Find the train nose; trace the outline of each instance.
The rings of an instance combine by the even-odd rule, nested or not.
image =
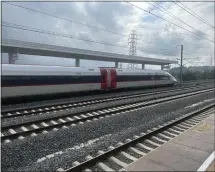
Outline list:
[[[176,86],[178,85],[178,82],[175,77],[171,76],[172,82],[173,80],[173,85]]]
[[[173,85],[176,86],[178,85],[178,82],[176,81],[175,80]]]

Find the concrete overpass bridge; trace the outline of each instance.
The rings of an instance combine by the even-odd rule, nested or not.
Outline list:
[[[145,64],[156,65],[161,65],[161,69],[163,69],[165,65],[173,64],[177,64],[178,62],[176,61],[161,59],[137,56],[132,56],[128,55],[111,53],[96,51],[82,49],[60,46],[47,44],[32,42],[18,40],[10,39],[2,39],[2,46],[1,44],[2,53],[8,53],[9,55],[9,63],[15,63],[15,57],[19,55],[17,54],[35,55],[44,56],[59,57],[75,59],[75,65],[80,68],[80,59],[91,60],[104,61],[115,62],[115,67],[118,68],[119,61],[120,62],[129,63],[142,64],[142,68],[144,69],[145,68]]]

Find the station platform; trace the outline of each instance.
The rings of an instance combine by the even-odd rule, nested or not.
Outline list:
[[[215,171],[215,160],[211,163],[210,164],[206,170],[207,171]]]
[[[213,110],[209,116],[203,121],[176,137],[170,141],[164,144],[140,159],[130,164],[125,170],[130,171],[215,171],[214,167],[215,163],[214,161],[215,151],[214,153],[215,147],[215,142],[214,138],[215,136],[214,129],[215,131],[214,120],[215,115]]]

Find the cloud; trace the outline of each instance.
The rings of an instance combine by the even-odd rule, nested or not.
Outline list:
[[[174,26],[143,11],[133,7],[123,2],[12,2],[15,4],[52,14],[73,21],[95,26],[99,28],[110,30],[125,35],[129,35],[134,28],[139,38],[137,46],[137,55],[156,58],[173,59],[180,57],[180,49],[177,45],[184,44],[184,52],[191,55],[194,58],[200,56],[206,65],[210,65],[210,55],[214,55],[214,44],[202,38]],[[128,37],[113,34],[96,29],[88,27],[71,22],[37,13],[2,3],[2,20],[9,22],[66,34],[75,36],[86,39],[92,39],[96,41],[107,42],[114,44],[119,44],[128,45]],[[128,54],[129,50],[124,48],[91,43],[73,39],[54,36],[38,33],[19,30],[3,27],[2,30],[2,36],[29,41],[41,42],[44,43],[71,47],[85,49],[115,53]],[[207,34],[209,39],[214,39],[214,30],[188,13],[172,2],[153,2],[154,5],[158,4],[188,24],[199,30]],[[39,57],[19,55],[19,59],[16,63],[20,64],[25,63],[25,64],[68,65],[74,65],[74,59],[67,59],[51,57]],[[200,16],[213,25],[214,25],[214,7],[213,3],[197,2],[182,2],[185,6],[191,9]],[[135,5],[158,15],[170,21],[195,33],[197,32],[179,21],[162,12],[146,2],[131,2]],[[113,66],[114,63],[89,61],[81,60],[81,66],[109,66]],[[2,59],[2,63],[7,63],[7,54],[3,54]],[[196,63],[192,63],[189,65],[196,65]],[[197,65],[203,65],[201,62]]]

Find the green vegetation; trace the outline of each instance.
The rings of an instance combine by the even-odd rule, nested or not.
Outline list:
[[[185,67],[183,66],[182,72],[183,70],[182,78],[183,76],[183,81],[198,80],[211,79],[215,79],[215,67],[213,66],[203,66],[189,67]],[[180,67],[178,67],[170,69],[169,73],[176,77],[178,80],[180,77]]]

